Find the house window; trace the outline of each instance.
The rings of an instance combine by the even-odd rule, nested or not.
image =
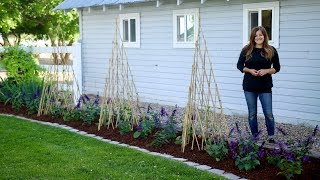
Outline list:
[[[140,18],[139,13],[133,13],[129,14],[121,14],[119,15],[120,23],[120,32],[124,47],[133,47],[140,48]]]
[[[198,34],[197,35],[198,29],[198,25],[199,9],[186,9],[182,10],[177,10],[173,11],[173,47],[176,48],[194,48],[195,46],[195,42],[197,38]]]
[[[247,44],[248,41],[250,37],[251,29],[256,26],[263,26],[266,30],[269,37],[269,41],[270,45],[272,45],[276,48],[280,47],[279,46],[279,3],[278,1],[276,2],[255,3],[249,4],[244,4],[243,7],[243,44]]]

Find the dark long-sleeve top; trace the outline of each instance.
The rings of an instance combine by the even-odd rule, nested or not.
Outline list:
[[[254,69],[256,70],[273,68],[278,72],[280,71],[280,67],[279,58],[278,54],[275,48],[273,48],[274,52],[274,54],[271,60],[269,60],[262,55],[262,48],[254,48],[254,49],[251,56],[247,61],[246,59],[246,55],[247,51],[243,50],[240,55],[238,60],[237,67],[242,73],[245,66],[246,67],[250,69]],[[243,90],[246,91],[254,92],[263,93],[271,92],[271,88],[273,87],[272,77],[271,74],[267,74],[263,76],[254,76],[250,73],[246,73],[244,74],[243,83]]]

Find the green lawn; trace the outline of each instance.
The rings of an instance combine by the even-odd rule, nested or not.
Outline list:
[[[0,179],[99,179],[220,179],[221,177],[202,171],[190,167],[182,163],[146,154],[136,150],[120,146],[110,144],[91,138],[83,136],[58,128],[31,122],[12,117],[0,116]]]

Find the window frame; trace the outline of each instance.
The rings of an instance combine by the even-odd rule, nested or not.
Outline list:
[[[249,29],[249,12],[252,11],[258,11],[258,25],[260,26],[262,23],[262,10],[272,10],[272,28],[271,32],[272,36],[270,41],[269,39],[269,44],[275,47],[275,48],[279,48],[279,1],[275,1],[276,2],[251,3],[249,4],[243,4],[243,45],[245,45],[248,43],[250,30]]]
[[[119,14],[119,26],[120,36],[122,40],[124,47],[136,48],[140,48],[140,14],[138,13],[131,13],[127,14]],[[136,41],[134,42],[130,42],[130,21],[131,19],[135,19],[135,27]],[[123,33],[124,35],[123,28],[123,20],[127,20],[128,22],[128,32],[129,32],[128,36],[129,42],[124,42],[123,39]]]
[[[195,43],[198,37],[197,32],[198,34],[199,18],[199,8],[192,8],[194,9],[189,9],[173,10],[173,48],[193,48],[195,47]],[[178,26],[177,25],[177,17],[180,16],[186,16],[189,15],[193,15],[195,16],[194,25],[194,41],[192,42],[178,42],[177,39]]]

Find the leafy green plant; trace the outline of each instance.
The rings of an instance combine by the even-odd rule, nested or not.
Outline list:
[[[82,110],[77,108],[74,108],[74,109],[70,111],[66,110],[64,110],[62,114],[63,114],[63,120],[66,121],[76,121],[81,120]]]
[[[0,98],[2,102],[11,104],[13,109],[18,110],[23,106],[23,102],[21,88],[19,84],[14,81],[10,78],[6,78],[8,79],[2,81],[0,91]]]
[[[64,121],[76,121],[80,120],[83,121],[83,124],[91,124],[98,116],[100,112],[99,103],[99,96],[97,95],[95,100],[94,101],[90,101],[89,97],[85,94],[84,94],[80,96],[76,105],[73,110],[62,109],[61,107],[55,106],[54,107],[51,113],[51,114],[53,118],[57,118],[61,116],[63,116]]]
[[[137,130],[133,135],[134,138],[142,137],[143,138],[147,138],[152,132],[152,131],[155,127],[155,122],[151,120],[144,118],[146,119],[144,119],[138,124],[137,129]]]
[[[216,143],[215,143],[211,141],[207,141],[206,147],[205,148],[208,154],[213,157],[216,161],[220,161],[224,159],[227,155],[228,151],[227,144],[227,142],[223,140],[220,141]]]
[[[62,108],[55,106],[52,108],[51,115],[53,119],[56,119],[62,117],[63,113],[63,112]]]
[[[175,143],[175,144],[180,145],[182,144],[182,136],[178,136],[177,138],[176,136]]]
[[[229,148],[232,154],[232,158],[235,159],[235,165],[241,170],[250,170],[255,169],[259,164],[260,166],[260,160],[258,159],[263,157],[265,153],[265,151],[263,147],[265,143],[264,141],[261,146],[257,146],[257,141],[258,141],[262,132],[263,131],[259,131],[257,135],[248,139],[244,139],[243,136],[242,132],[239,126],[238,122],[236,122],[236,127],[231,130],[229,136],[230,136],[232,131],[233,132],[235,128],[237,130],[235,131],[239,134],[238,137],[240,138],[235,141],[231,141],[229,144]]]
[[[173,116],[170,116],[167,122],[162,129],[157,132],[156,133],[153,141],[152,144],[154,146],[160,147],[161,146],[164,144],[168,143],[172,140],[176,138],[177,136],[178,131],[177,130],[175,121]]]
[[[120,117],[121,120],[130,121],[132,119],[132,115],[133,115],[131,107],[122,107],[124,108],[120,110],[120,116],[117,117]]]
[[[81,118],[83,122],[83,124],[87,124],[89,125],[99,116],[100,110],[99,106],[95,106],[95,105],[90,104],[85,106],[84,105],[82,113]]]
[[[23,92],[23,96],[24,104],[27,108],[28,114],[34,114],[38,112],[39,105],[40,103],[42,87],[43,87],[43,83],[38,80],[33,79],[26,81],[22,82],[21,91]]]
[[[38,110],[41,94],[42,84],[40,81],[32,79],[19,82],[16,81],[11,78],[6,78],[8,79],[2,80],[0,87],[0,101],[11,104],[13,109],[18,110],[22,107],[26,105],[28,112],[28,114],[33,114],[37,112]]]
[[[280,141],[276,143],[278,147],[268,153],[267,159],[269,164],[271,164],[277,166],[280,170],[277,175],[282,175],[286,177],[286,179],[290,179],[296,174],[301,174],[302,170],[302,162],[306,161],[308,159],[308,155],[310,152],[311,147],[314,142],[314,138],[318,131],[318,125],[317,125],[312,133],[306,140],[297,142],[297,143],[292,140],[288,139],[283,142]],[[285,137],[287,135],[286,134],[282,128],[277,127],[277,130],[282,133]]]
[[[119,122],[118,120],[118,126],[117,126],[121,135],[127,134],[128,133],[132,131],[131,125],[130,121],[122,120],[122,118]]]
[[[236,166],[241,170],[249,170],[257,168],[255,167],[261,164],[258,158],[259,147],[254,141],[248,140],[242,140],[244,141],[240,141],[238,147],[238,155],[235,162]]]
[[[278,165],[279,170],[280,168],[280,173],[279,171],[278,175],[280,174],[286,177],[286,179],[291,179],[294,175],[295,174],[301,174],[302,170],[301,162],[299,161],[285,159],[281,159]]]
[[[7,71],[7,76],[15,81],[19,82],[23,81],[27,81],[32,79],[36,79],[39,75],[39,73],[44,70],[39,66],[37,61],[33,56],[31,52],[28,52],[22,49],[21,47],[17,46],[11,46],[6,48],[2,55],[3,58],[2,61]]]

